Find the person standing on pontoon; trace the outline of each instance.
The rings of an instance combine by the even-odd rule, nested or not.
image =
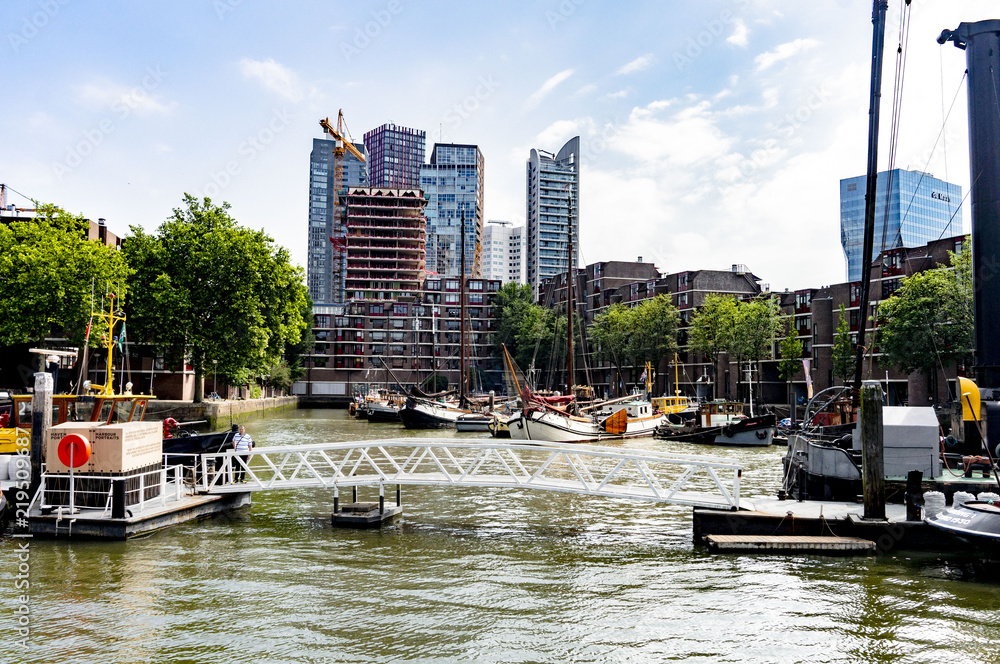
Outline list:
[[[245,478],[246,466],[249,462],[254,445],[254,441],[246,432],[245,425],[240,425],[238,432],[233,438],[233,446],[235,453],[239,456],[243,463],[241,464],[236,464],[234,482],[246,482]]]

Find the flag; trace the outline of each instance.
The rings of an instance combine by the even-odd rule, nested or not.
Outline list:
[[[639,379],[639,382],[646,382],[647,378],[647,371],[644,367],[644,369]]]
[[[123,346],[125,342],[126,331],[124,323],[123,323],[120,335],[118,338],[119,351],[123,353]]]

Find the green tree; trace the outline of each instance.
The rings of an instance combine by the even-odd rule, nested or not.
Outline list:
[[[745,301],[737,303],[731,349],[741,365],[743,361],[757,365],[758,377],[760,374],[759,362],[771,356],[774,341],[781,328],[780,310],[775,299],[770,296],[749,301]]]
[[[635,309],[635,328],[632,339],[634,366],[650,361],[653,367],[658,367],[663,358],[671,355],[678,349],[677,332],[679,321],[679,314],[668,295],[659,295],[654,298],[642,301]]]
[[[690,350],[702,353],[710,359],[713,379],[713,396],[718,396],[718,365],[721,354],[729,351],[732,347],[736,315],[736,301],[732,296],[709,294],[695,313],[690,323],[688,341]]]
[[[497,324],[495,353],[497,357],[503,358],[502,345],[506,347],[512,358],[522,370],[528,371],[533,363],[537,366],[544,366],[550,358],[554,328],[553,314],[548,310],[532,302],[531,286],[512,282],[502,286],[494,297],[493,303]]]
[[[34,219],[0,224],[0,281],[4,286],[0,306],[0,345],[27,343],[40,343],[57,328],[74,344],[82,345],[90,318],[94,292],[103,295],[109,288],[117,292],[126,285],[129,269],[120,251],[86,238],[90,224],[82,217],[69,214],[54,205],[36,205],[38,212]],[[100,330],[92,331],[91,344],[96,345]],[[94,304],[99,310],[101,302]]]
[[[846,315],[845,305],[839,304],[839,321],[834,336],[832,351],[832,369],[834,376],[840,379],[844,385],[852,380],[856,364],[856,343],[852,335]]]
[[[635,309],[616,302],[604,311],[596,316],[591,328],[590,335],[591,342],[596,345],[598,358],[609,361],[615,366],[621,380],[623,380],[621,362],[627,362],[631,360],[631,354],[632,336],[637,326],[636,322],[637,316]]]
[[[172,216],[159,227],[156,234],[149,234],[139,227],[132,227],[132,236],[124,243],[125,256],[135,272],[130,281],[130,329],[162,350],[172,362],[188,361],[195,371],[195,402],[203,399],[202,379],[206,362],[218,359],[218,371],[236,384],[244,383],[246,376],[260,375],[277,362],[287,344],[297,344],[307,324],[308,301],[301,268],[291,265],[287,250],[277,247],[267,234],[242,227],[228,214],[229,205],[215,206],[208,197],[200,201],[186,194],[183,207],[175,209]]]
[[[973,354],[975,333],[971,253],[968,241],[960,254],[950,253],[950,266],[931,269],[904,278],[898,291],[879,305],[878,314],[880,320],[878,344],[885,364],[898,367],[907,372],[920,371],[929,377],[935,377],[935,366],[962,361]]]
[[[781,358],[778,363],[778,373],[787,383],[788,396],[790,409],[790,417],[795,419],[795,407],[791,380],[802,368],[803,345],[793,326],[789,322],[785,329],[785,335],[780,344],[780,350]]]

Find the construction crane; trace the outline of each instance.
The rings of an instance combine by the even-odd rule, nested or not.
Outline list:
[[[329,239],[333,245],[334,255],[333,271],[335,275],[336,282],[340,288],[344,288],[346,273],[346,259],[345,255],[347,246],[346,229],[338,209],[339,198],[343,184],[344,159],[345,149],[361,162],[366,162],[365,155],[355,147],[346,126],[343,115],[342,110],[338,110],[337,123],[336,129],[332,126],[328,117],[320,120],[318,124],[335,139],[334,156],[334,182],[333,193],[334,233]]]

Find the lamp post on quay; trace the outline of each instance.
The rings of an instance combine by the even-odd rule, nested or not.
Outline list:
[[[213,393],[218,396],[217,385],[217,359],[213,359]]]

